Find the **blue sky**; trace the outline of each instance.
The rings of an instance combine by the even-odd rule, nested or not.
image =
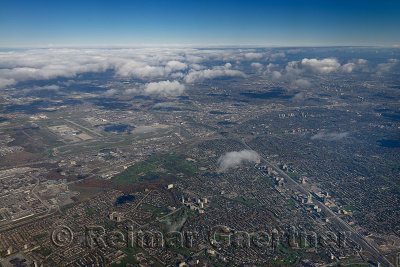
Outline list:
[[[185,45],[274,45],[295,46],[330,45],[378,45],[391,46],[400,44],[400,1],[332,1],[328,0],[286,1],[192,1],[153,1],[149,0],[135,1],[74,1],[20,1],[0,1],[0,47],[39,46],[81,46],[162,45],[180,44]]]

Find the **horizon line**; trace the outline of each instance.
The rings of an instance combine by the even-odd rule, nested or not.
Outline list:
[[[85,49],[118,49],[141,48],[314,48],[345,47],[349,48],[353,47],[368,48],[400,48],[400,44],[384,45],[356,45],[358,44],[351,45],[347,44],[325,45],[321,44],[309,45],[300,44],[296,45],[278,44],[181,44],[176,44],[95,44],[97,45],[89,44],[84,45],[64,44],[58,44],[36,45],[6,45],[4,46],[0,45],[0,49],[45,49],[60,49],[64,48]]]

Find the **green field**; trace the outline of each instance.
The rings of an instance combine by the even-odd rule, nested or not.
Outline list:
[[[158,154],[151,156],[147,159],[141,162],[139,162],[127,168],[126,170],[112,178],[112,181],[116,184],[121,185],[125,185],[139,183],[150,183],[154,180],[165,178],[177,178],[180,176],[191,176],[195,174],[197,169],[194,164],[186,160],[184,155],[176,153],[172,153],[168,154]]]
[[[357,209],[353,206],[351,205],[347,205],[343,208],[348,212],[352,212],[356,210]]]
[[[149,211],[152,212],[152,216],[151,216],[150,220],[153,221],[157,218],[161,217],[167,214],[168,214],[169,211],[164,207],[157,207],[147,204],[141,204],[140,209],[145,211]]]
[[[91,198],[99,194],[99,193],[104,191],[104,188],[97,187],[91,186],[92,187],[84,186],[83,186],[79,183],[76,183],[68,185],[69,190],[78,192],[80,193],[77,198],[78,198],[79,201],[83,201]]]

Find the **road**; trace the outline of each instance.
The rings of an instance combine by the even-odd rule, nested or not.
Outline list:
[[[375,260],[376,260],[383,266],[391,267],[395,266],[389,262],[381,253],[360,234],[356,230],[343,220],[329,208],[321,202],[314,198],[313,199],[313,203],[319,206],[326,215],[330,215],[330,219],[333,224],[342,231],[349,232],[352,234],[348,237],[355,242],[365,251],[369,252]],[[294,180],[285,172],[270,162],[264,157],[259,153],[261,160],[265,162],[269,166],[285,178],[288,184],[290,184],[298,191],[306,195],[312,194],[312,193]],[[248,149],[256,151],[249,146],[244,140],[240,140],[244,145]]]
[[[48,217],[54,214],[59,211],[59,206],[57,205],[52,205],[54,206],[49,205],[44,201],[40,198],[40,197],[35,191],[35,190],[40,183],[39,179],[37,179],[37,181],[35,185],[30,191],[30,193],[38,199],[47,209],[47,211],[36,214],[32,214],[34,215],[28,217],[10,221],[7,221],[6,224],[0,224],[0,233],[32,222],[38,220],[42,218]],[[37,178],[33,177],[31,178],[35,179]]]

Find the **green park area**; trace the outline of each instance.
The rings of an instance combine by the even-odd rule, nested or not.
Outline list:
[[[170,153],[168,154],[156,154],[151,156],[145,160],[134,164],[121,173],[112,178],[113,182],[118,185],[125,185],[139,183],[150,183],[153,181],[160,182],[160,179],[169,178],[178,179],[176,178],[188,177],[194,175],[197,169],[194,164],[186,159],[185,155],[177,153]]]

